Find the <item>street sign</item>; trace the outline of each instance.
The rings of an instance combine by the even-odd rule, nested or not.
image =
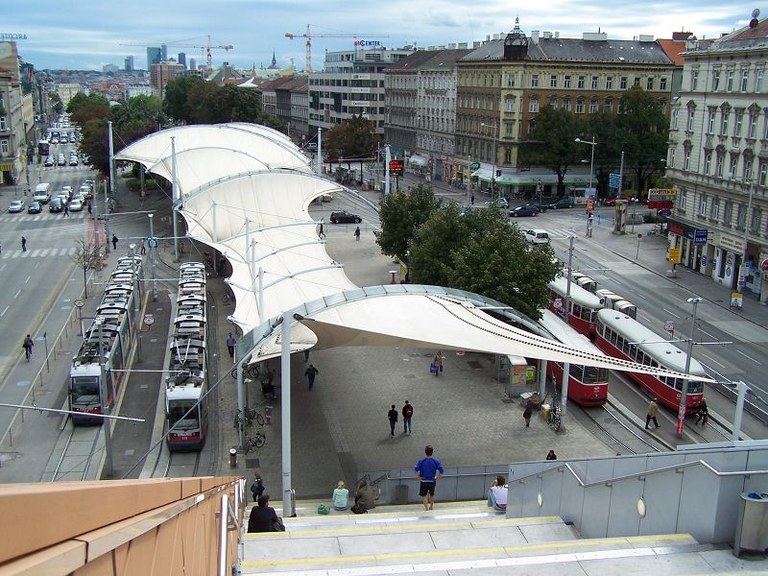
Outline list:
[[[609,187],[618,189],[618,188],[620,184],[620,174],[618,173],[610,173],[609,176]]]
[[[478,170],[480,167],[480,163],[478,162],[472,162],[470,165],[470,169],[474,170]]]
[[[678,248],[670,248],[668,254],[668,261],[673,264],[679,264],[680,262],[680,249]]]
[[[666,321],[664,325],[664,330],[672,334],[674,333],[675,325],[674,327],[674,322],[670,321]]]
[[[694,245],[704,245],[707,243],[708,233],[708,229],[696,229],[694,232]]]
[[[555,299],[553,304],[554,304],[555,309],[559,311],[563,309],[563,302],[562,298],[559,298],[559,297]]]
[[[84,301],[80,299],[76,299],[74,302],[74,306],[78,308],[82,308],[84,305]]]
[[[154,318],[152,314],[146,314],[144,318],[144,324],[148,326],[154,324]]]
[[[149,247],[154,248],[156,248],[158,245],[158,238],[156,237],[151,237],[148,239],[148,243]]]

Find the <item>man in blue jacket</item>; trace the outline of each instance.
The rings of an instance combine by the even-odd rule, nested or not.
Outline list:
[[[430,444],[425,447],[425,457],[420,459],[415,466],[416,475],[420,482],[420,489],[419,494],[422,498],[422,500],[425,510],[433,510],[436,482],[444,472],[443,467],[439,460],[433,457],[433,448]]]

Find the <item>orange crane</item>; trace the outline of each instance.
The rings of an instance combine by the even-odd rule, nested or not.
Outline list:
[[[207,34],[207,42],[204,46],[199,45],[183,44],[164,44],[167,46],[181,48],[189,48],[200,49],[205,51],[207,67],[209,71],[212,69],[212,55],[211,51],[215,49],[223,49],[228,52],[230,50],[234,49],[234,45],[215,45],[211,43],[211,36]],[[155,46],[154,44],[138,43],[122,43],[123,46],[142,46],[146,47]]]
[[[357,39],[358,37],[377,38],[388,38],[388,35],[379,35],[364,33],[350,34],[344,33],[316,34],[312,34],[310,28],[309,23],[305,34],[297,33],[285,33],[285,37],[290,39],[301,38],[306,38],[306,72],[308,73],[312,72],[311,55],[311,42],[312,38],[353,38]]]

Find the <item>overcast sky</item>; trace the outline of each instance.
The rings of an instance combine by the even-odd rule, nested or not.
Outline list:
[[[125,2],[105,0],[0,0],[0,33],[25,34],[27,39],[17,41],[21,57],[39,69],[100,69],[107,63],[122,67],[126,55],[135,56],[135,68],[146,69],[146,46],[168,45],[169,58],[181,51],[203,63],[203,50],[179,45],[205,46],[209,34],[213,45],[234,45],[233,51],[212,50],[214,67],[224,61],[239,67],[269,66],[274,51],[279,65],[286,68],[293,60],[300,71],[305,67],[305,38],[286,39],[285,32],[304,34],[311,24],[313,69],[321,69],[325,50],[351,50],[356,33],[363,39],[376,39],[390,49],[410,44],[425,47],[483,40],[489,35],[509,32],[518,16],[522,30],[529,35],[532,30],[559,32],[562,37],[580,38],[583,32],[603,30],[613,39],[630,39],[640,34],[650,34],[657,38],[670,38],[673,31],[691,31],[699,38],[712,38],[746,25],[754,8],[763,8],[753,2],[714,0],[601,0],[540,0],[536,2],[513,2],[509,0],[396,0],[357,2],[346,0],[130,0]],[[324,34],[350,34],[349,38],[320,37]],[[768,8],[764,9],[760,19],[768,16]]]

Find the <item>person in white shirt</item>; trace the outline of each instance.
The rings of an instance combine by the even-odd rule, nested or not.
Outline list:
[[[508,494],[508,488],[505,477],[502,475],[498,475],[494,481],[492,482],[488,492],[488,506],[493,508],[497,511],[502,512],[506,511]]]

